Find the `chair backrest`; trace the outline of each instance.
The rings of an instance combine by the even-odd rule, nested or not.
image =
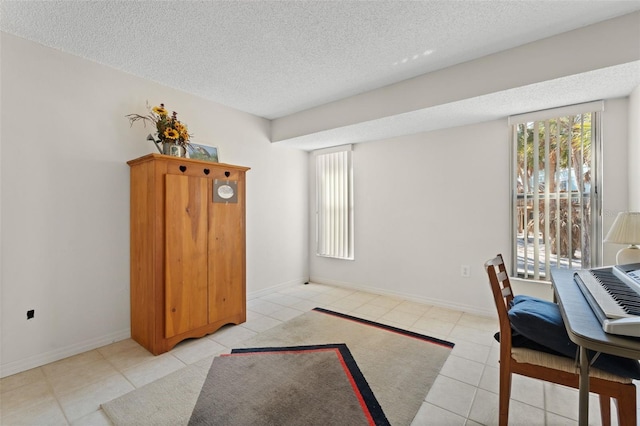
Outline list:
[[[511,327],[508,315],[509,306],[514,297],[502,255],[498,254],[495,258],[487,261],[484,266],[488,276],[498,315],[500,328],[501,346],[507,346],[510,351],[511,341]]]

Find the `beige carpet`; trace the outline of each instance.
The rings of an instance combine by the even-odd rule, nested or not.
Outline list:
[[[243,342],[241,347],[247,348],[334,344],[345,344],[348,348],[390,424],[395,425],[409,425],[415,416],[437,375],[448,356],[453,345],[414,334],[407,335],[400,330],[369,322],[362,322],[352,317],[335,315],[330,312],[311,311]],[[103,405],[103,409],[115,425],[187,425],[192,415],[211,365],[211,361],[192,365]],[[291,409],[283,410],[279,421],[271,424],[296,424],[296,419],[301,419],[300,414]],[[274,381],[273,376],[253,369],[248,377],[257,382]],[[342,424],[338,421],[332,424]],[[250,401],[247,405],[255,404]]]

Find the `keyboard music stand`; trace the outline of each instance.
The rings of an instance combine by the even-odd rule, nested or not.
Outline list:
[[[560,309],[570,340],[579,346],[580,377],[579,394],[579,426],[588,425],[589,383],[589,366],[587,350],[591,350],[616,355],[633,359],[640,359],[640,339],[609,334],[602,331],[602,326],[573,278],[574,271],[566,269],[554,269],[551,273],[551,279],[555,297]]]

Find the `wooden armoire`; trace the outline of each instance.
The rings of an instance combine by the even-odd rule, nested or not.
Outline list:
[[[246,321],[245,220],[245,173],[250,168],[150,153],[143,157],[129,161],[131,181],[130,209],[130,293],[132,338],[155,355],[166,352],[184,339],[204,336],[215,331],[226,324],[239,324]]]

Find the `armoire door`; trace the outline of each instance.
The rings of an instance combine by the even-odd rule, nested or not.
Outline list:
[[[182,175],[166,174],[165,179],[165,337],[171,337],[208,324],[208,295],[207,226],[210,181],[204,178]]]
[[[244,280],[245,263],[244,214],[244,194],[235,194],[236,196],[226,201],[214,199],[210,206],[209,231],[209,321],[212,323],[244,311],[245,303]],[[236,191],[244,190],[244,185],[239,184],[237,176],[232,175],[230,179]],[[213,180],[213,189],[216,190],[216,181],[228,182],[226,177],[220,172],[220,176],[213,176],[218,178]]]

